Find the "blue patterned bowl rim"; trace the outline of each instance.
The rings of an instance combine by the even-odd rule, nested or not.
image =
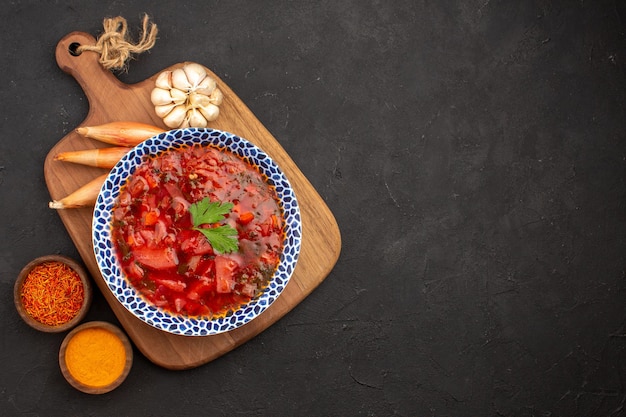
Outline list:
[[[302,230],[300,212],[295,193],[287,178],[272,159],[262,150],[247,140],[229,132],[205,128],[188,128],[173,130],[159,134],[139,144],[121,159],[109,173],[101,189],[94,209],[92,225],[92,240],[95,256],[99,269],[107,287],[123,306],[142,321],[158,329],[174,334],[190,336],[208,336],[230,331],[246,324],[261,314],[276,300],[290,280],[298,259],[301,245]],[[120,192],[120,188],[141,162],[145,155],[155,155],[171,148],[178,148],[192,145],[209,145],[232,152],[258,168],[276,190],[285,220],[285,232],[284,249],[278,266],[268,286],[260,295],[227,316],[213,319],[175,315],[156,307],[144,299],[127,280],[117,259],[111,237],[112,209]]]

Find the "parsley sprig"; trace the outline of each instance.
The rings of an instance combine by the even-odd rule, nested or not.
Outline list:
[[[202,233],[207,239],[215,251],[219,253],[226,253],[233,252],[238,250],[238,241],[237,237],[238,233],[236,229],[229,225],[223,225],[206,228],[201,226],[207,224],[212,225],[224,220],[226,214],[230,212],[234,205],[231,203],[211,202],[209,198],[205,197],[204,199],[191,205],[189,209],[193,225],[193,229]]]

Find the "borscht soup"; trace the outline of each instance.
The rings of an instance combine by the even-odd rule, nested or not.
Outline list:
[[[256,167],[228,150],[198,144],[169,149],[155,156],[147,155],[120,188],[120,193],[113,207],[111,235],[118,261],[132,286],[150,303],[172,313],[188,316],[217,317],[224,316],[258,296],[267,286],[278,266],[284,239],[284,222],[276,191]]]

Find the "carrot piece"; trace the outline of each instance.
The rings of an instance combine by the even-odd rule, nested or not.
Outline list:
[[[239,217],[238,222],[243,225],[245,225],[251,222],[254,218],[254,214],[251,212],[243,212]]]
[[[144,220],[144,224],[147,226],[151,226],[157,223],[159,216],[157,215],[159,214],[154,211],[150,211],[146,213],[145,212]]]

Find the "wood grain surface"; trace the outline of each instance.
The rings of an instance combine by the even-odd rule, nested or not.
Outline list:
[[[341,250],[341,235],[334,216],[311,184],[277,141],[248,108],[220,78],[210,71],[224,95],[219,118],[208,127],[231,132],[250,141],[264,150],[281,168],[294,188],[301,212],[303,237],[300,256],[292,278],[280,297],[263,313],[253,321],[234,331],[212,336],[194,337],[174,335],[157,329],[139,320],[122,306],[106,286],[97,266],[91,240],[92,208],[60,210],[58,212],[84,263],[123,327],[140,352],[155,364],[170,369],[187,369],[202,365],[228,352],[260,333],[278,320],[310,294],[328,275],[337,261]],[[74,32],[64,37],[56,47],[56,60],[61,69],[75,78],[84,91],[89,103],[89,113],[79,126],[91,126],[114,121],[136,121],[166,128],[155,114],[149,98],[157,74],[137,84],[129,85],[120,82],[112,73],[100,66],[96,52],[85,52],[76,56],[70,52],[78,45],[95,44],[95,40],[90,34]],[[51,199],[60,199],[95,177],[104,174],[106,170],[53,160],[59,152],[108,146],[93,140],[84,138],[73,131],[61,139],[49,152],[44,163],[44,175]],[[175,68],[185,65],[180,63],[162,70]]]

